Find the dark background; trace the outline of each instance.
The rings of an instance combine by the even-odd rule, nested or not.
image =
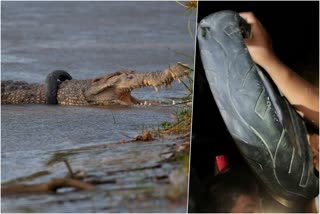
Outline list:
[[[244,2],[240,1],[234,2],[226,1],[220,2],[200,1],[198,4],[198,23],[206,16],[212,13],[223,10],[233,10],[237,12],[253,12],[255,15],[266,28],[272,39],[274,49],[279,58],[296,72],[309,81],[318,87],[319,81],[319,1],[283,2],[274,1],[268,2]],[[228,132],[212,96],[210,89],[206,80],[200,57],[197,42],[196,54],[195,79],[193,107],[192,133],[190,175],[189,204],[189,212],[202,212],[201,208],[201,204],[207,200],[203,195],[205,181],[212,177],[215,173],[215,156],[222,154],[226,154],[228,158],[230,166],[235,170],[250,171],[235,146],[231,137]]]

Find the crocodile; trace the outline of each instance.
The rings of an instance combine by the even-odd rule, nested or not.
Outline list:
[[[178,63],[162,71],[144,71],[125,70],[113,72],[100,77],[84,80],[75,80],[66,72],[62,70],[53,71],[48,75],[44,84],[28,83],[24,81],[1,80],[1,104],[49,104],[72,105],[78,106],[99,105],[105,106],[110,105],[124,105],[159,104],[159,101],[154,101],[140,100],[132,96],[131,92],[136,89],[146,87],[153,87],[157,92],[159,86],[169,86],[175,80],[180,82],[180,78],[190,73],[191,69],[186,64]]]

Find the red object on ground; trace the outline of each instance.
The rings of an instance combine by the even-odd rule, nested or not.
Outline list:
[[[216,156],[216,163],[218,172],[220,173],[224,171],[228,168],[228,164],[227,157],[224,155],[220,155]]]

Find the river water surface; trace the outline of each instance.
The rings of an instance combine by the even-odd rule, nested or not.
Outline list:
[[[168,2],[61,2],[1,2],[1,80],[11,79],[42,83],[49,72],[59,69],[68,71],[74,79],[83,79],[96,77],[125,68],[144,71],[163,70],[177,62],[183,62],[193,68],[194,43],[188,32],[187,25],[189,16],[184,13],[185,8],[174,1]],[[77,148],[83,146],[105,144],[133,138],[145,128],[157,128],[158,124],[165,121],[172,121],[171,114],[177,110],[175,106],[94,107],[53,106],[40,105],[1,105],[1,180],[4,182],[39,171],[52,153],[63,150]],[[132,93],[138,98],[166,101],[187,95],[187,90],[180,84],[174,83],[170,88],[162,89],[157,93],[151,88],[140,89]],[[13,210],[12,200],[5,200],[1,203],[6,210]],[[192,31],[195,25],[195,14],[191,20]]]

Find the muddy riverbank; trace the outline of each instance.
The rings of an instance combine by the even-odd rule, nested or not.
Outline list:
[[[62,150],[51,154],[44,162],[38,173],[33,173],[33,176],[27,176],[14,179],[2,184],[2,188],[19,184],[36,184],[46,182],[53,178],[62,178],[71,175],[63,160],[66,160],[79,180],[96,185],[93,190],[80,190],[73,188],[61,188],[51,193],[2,194],[2,212],[39,212],[43,213],[52,212],[72,212],[76,213],[83,212],[176,212],[185,213],[187,208],[188,159],[189,145],[189,135],[163,135],[152,140],[138,137],[130,140],[93,146],[86,146],[75,149]]]

